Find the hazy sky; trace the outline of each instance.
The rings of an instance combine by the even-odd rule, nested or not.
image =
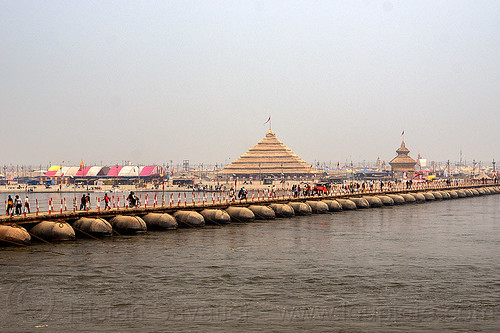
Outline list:
[[[0,107],[1,113],[0,164],[80,163],[119,163],[124,160],[140,163],[161,163],[188,159],[193,163],[224,163],[236,159],[265,136],[267,129],[264,123],[270,115],[276,136],[307,162],[330,161],[392,159],[405,129],[405,141],[414,158],[420,153],[430,160],[458,160],[461,148],[465,159],[486,161],[499,160],[500,88],[500,1],[354,1],[18,1],[0,0]]]

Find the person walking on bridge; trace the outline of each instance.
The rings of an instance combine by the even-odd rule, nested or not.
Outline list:
[[[14,203],[12,198],[10,194],[8,197],[7,204],[7,215],[11,215],[13,212]]]
[[[239,192],[238,194],[238,198],[241,200],[242,200],[246,199],[247,195],[247,189],[246,191],[245,187],[242,187]]]
[[[30,212],[30,204],[29,200],[28,195],[26,195],[24,205],[24,212],[29,214]]]
[[[20,199],[19,195],[16,195],[14,202],[15,208],[15,214],[17,215],[21,215],[22,205],[21,199]]]
[[[136,207],[137,203],[137,198],[132,190],[127,198],[129,202],[129,207],[134,208],[132,207]]]
[[[105,208],[104,209],[110,210],[109,201],[110,203],[110,198],[107,193],[105,193],[104,200],[105,204]]]
[[[80,209],[81,210],[85,210],[87,205],[87,199],[85,194],[83,194],[81,198]]]

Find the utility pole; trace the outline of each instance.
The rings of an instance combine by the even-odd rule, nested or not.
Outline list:
[[[139,174],[140,164],[138,164],[137,169],[137,183],[139,186],[140,181]]]
[[[262,177],[261,174],[261,163],[259,163],[259,184],[261,184]]]
[[[351,184],[355,183],[354,182],[354,176],[353,163],[351,159]]]
[[[282,177],[282,179],[284,179],[284,175],[283,162],[281,162]]]

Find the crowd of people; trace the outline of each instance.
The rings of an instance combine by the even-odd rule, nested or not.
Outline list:
[[[7,215],[13,216],[14,214],[16,215],[20,215],[23,213],[29,213],[31,212],[30,207],[30,203],[28,195],[26,195],[24,202],[24,212],[23,209],[23,203],[19,195],[15,195],[15,196],[14,200],[9,194],[7,201],[7,207],[6,211]]]
[[[88,192],[87,194],[83,194],[81,198],[80,199],[80,205],[79,209],[82,210],[87,210],[91,209],[91,202],[90,195]],[[128,195],[127,200],[129,204],[129,207],[136,207],[140,205],[139,198],[135,195],[133,191]],[[111,208],[111,203],[112,199],[106,192],[102,200],[104,203],[104,209],[106,210],[110,210]],[[99,205],[100,207],[100,203],[98,203]]]
[[[87,194],[83,194],[80,200],[80,210],[90,210],[91,208],[90,194],[88,192]]]

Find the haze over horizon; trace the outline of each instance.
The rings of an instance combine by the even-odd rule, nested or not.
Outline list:
[[[497,88],[500,75],[500,1],[377,1],[373,0],[314,2],[282,1],[168,1],[152,2],[116,1],[4,1],[0,2],[0,43],[2,50],[0,61],[0,106],[2,119],[0,165],[62,163],[114,164],[126,160],[141,164],[188,160],[192,163],[230,163],[263,138],[268,129],[264,123],[271,115],[273,130],[279,139],[306,161],[360,161],[391,160],[400,144],[402,131],[413,159],[420,152],[425,159],[438,161],[457,160],[462,149],[464,159],[491,163],[491,159],[499,160],[500,95]]]

